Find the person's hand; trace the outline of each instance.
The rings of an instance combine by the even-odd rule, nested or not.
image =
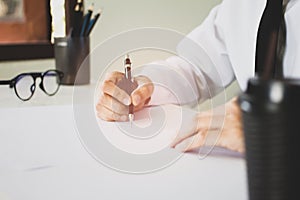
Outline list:
[[[109,121],[128,121],[128,111],[129,113],[128,106],[132,103],[134,106],[134,111],[142,109],[149,101],[153,92],[154,88],[152,81],[148,77],[144,76],[138,76],[133,79],[139,86],[133,91],[131,95],[129,95],[123,90],[118,87],[117,84],[124,76],[124,73],[119,72],[115,71],[116,72],[109,73],[106,77],[101,87],[102,93],[97,104],[96,108],[98,117],[104,120]]]
[[[222,147],[226,148],[243,153],[244,151],[244,138],[241,119],[241,115],[240,110],[237,104],[237,100],[236,98],[225,104],[225,116],[223,111],[219,114],[213,110],[208,111],[200,113],[196,116],[196,128],[182,136],[178,136],[174,141],[171,146],[175,148],[178,145],[182,145],[185,147],[181,150],[185,152],[191,151],[200,147],[206,144],[205,141],[209,134],[213,135],[214,133],[213,139],[217,138],[216,145]],[[223,110],[224,108],[220,107],[215,109]]]

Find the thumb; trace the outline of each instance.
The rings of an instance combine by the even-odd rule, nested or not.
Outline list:
[[[154,88],[154,86],[152,82],[148,77],[144,76],[138,76],[133,79],[137,82],[138,86],[132,93],[131,96],[133,105],[136,106],[148,100],[151,96],[153,92]]]

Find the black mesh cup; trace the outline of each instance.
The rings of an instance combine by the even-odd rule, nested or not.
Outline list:
[[[56,68],[64,73],[64,76],[60,84],[67,85],[75,85],[73,84],[79,85],[90,84],[90,59],[89,55],[90,51],[90,42],[89,37],[64,37],[60,38],[55,38],[54,42],[55,62]]]
[[[249,200],[279,200],[294,199],[295,195],[300,197],[297,190],[299,188],[297,183],[299,179],[299,166],[296,162],[299,157],[300,143],[299,139],[300,127],[300,96],[300,80],[271,80],[251,79],[248,83],[248,88],[246,92],[239,97],[239,103],[242,113],[243,126],[245,137],[246,155],[248,179]]]

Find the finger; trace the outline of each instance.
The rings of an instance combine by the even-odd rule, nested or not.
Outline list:
[[[142,103],[142,102],[146,102],[151,96],[153,92],[154,88],[152,81],[148,78],[144,76],[139,76],[135,78],[135,81],[138,83],[139,87],[135,90],[133,91],[131,95],[132,99],[132,104],[136,106]]]
[[[186,135],[175,138],[175,140],[171,143],[170,147],[173,148],[174,148],[179,144],[181,143],[188,138],[191,137],[197,133],[195,132],[191,134],[186,134]]]
[[[197,126],[198,122],[198,121],[197,116],[193,118],[193,120],[189,123],[190,125],[190,129],[183,133],[179,133],[171,144],[170,146],[173,148],[178,144],[185,140],[186,139],[192,136],[193,136],[198,133],[198,127],[197,129],[198,125]]]
[[[184,134],[185,135],[179,135],[174,141],[171,146],[172,147],[174,147],[183,141],[190,137],[200,133],[206,135],[208,131],[215,130],[219,128],[219,126],[215,126],[213,122],[212,124],[212,112],[208,111],[209,112],[204,112],[199,114],[195,116],[192,123],[191,124],[191,129]]]
[[[121,103],[112,97],[106,94],[103,94],[99,99],[98,104],[100,104],[111,110],[116,113],[122,115],[127,115],[128,113],[128,106],[125,105]]]
[[[223,132],[220,138],[217,143],[218,146],[224,147],[228,149],[242,153],[246,152],[245,151],[244,140],[242,133],[243,134],[240,128],[232,128],[234,129],[227,130]]]
[[[193,129],[192,131],[189,131],[183,135],[178,135],[171,144],[170,146],[173,148],[175,148],[178,144],[182,142],[188,138],[189,138],[197,134],[198,133],[197,130]]]
[[[217,130],[221,129],[224,125],[225,121],[225,115],[219,115],[215,114],[212,112],[203,112],[205,113],[201,113],[196,116],[197,124],[197,129],[200,130]]]
[[[148,104],[151,99],[151,96],[150,98],[143,102],[142,102],[138,105],[134,106],[134,112],[136,112],[140,110],[146,106]]]
[[[114,83],[115,84],[121,80],[124,76],[124,73],[117,71],[112,71],[114,72],[108,73],[106,74],[105,79],[106,81],[110,81]]]
[[[194,150],[199,148],[200,147],[205,145],[205,134],[201,133],[199,133],[197,134],[192,137],[191,137],[190,141],[188,141],[186,148],[183,149],[182,152],[187,152],[194,151]]]
[[[197,148],[198,148],[204,144],[205,142],[205,137],[203,133],[200,132],[196,134],[185,139],[179,143],[173,148],[175,148],[183,152],[187,152],[192,151]]]
[[[107,121],[127,121],[127,117],[126,115],[122,115],[115,113],[109,109],[104,106],[100,104],[97,104],[96,108],[97,112],[97,116],[101,119]]]
[[[142,109],[143,107],[144,109],[144,103],[140,104],[136,106],[134,106],[134,112],[136,112]]]
[[[103,83],[102,88],[102,90],[104,94],[107,94],[111,96],[117,100],[125,105],[130,105],[131,101],[131,99],[129,95],[123,90],[116,86],[113,82],[107,80]]]

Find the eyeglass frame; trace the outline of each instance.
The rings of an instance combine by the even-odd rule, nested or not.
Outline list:
[[[31,99],[35,91],[36,87],[36,80],[37,78],[41,78],[41,82],[40,82],[39,86],[42,91],[49,96],[51,96],[55,95],[58,91],[60,87],[62,80],[63,76],[64,78],[64,73],[61,71],[53,69],[51,69],[44,72],[28,72],[19,74],[12,79],[10,80],[0,80],[0,85],[9,85],[9,88],[14,88],[15,93],[19,99],[20,99],[23,101],[27,101]],[[33,78],[34,82],[34,90],[32,91],[30,96],[26,99],[23,98],[19,96],[16,86],[20,77],[24,77],[22,76],[30,76]],[[43,83],[45,74],[49,73],[50,72],[56,72],[58,75],[59,80],[57,89],[56,90],[53,94],[49,94],[45,89]]]

